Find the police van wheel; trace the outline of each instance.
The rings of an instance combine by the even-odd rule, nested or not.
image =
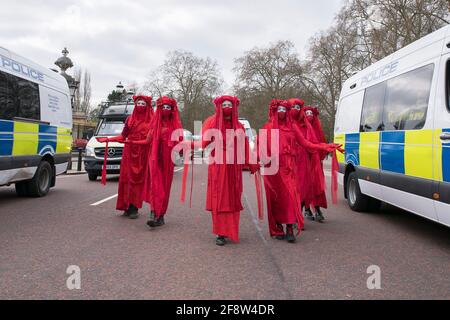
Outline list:
[[[98,176],[99,175],[93,174],[88,174],[89,181],[96,181]]]
[[[42,197],[46,195],[49,191],[51,184],[53,176],[53,171],[51,165],[46,161],[42,161],[39,165],[37,170],[33,179],[28,182],[28,186],[29,196],[36,197]]]
[[[361,193],[356,172],[351,172],[348,177],[347,186],[347,200],[350,207],[353,211],[359,212],[363,212],[368,211],[369,207],[370,200],[371,198]]]

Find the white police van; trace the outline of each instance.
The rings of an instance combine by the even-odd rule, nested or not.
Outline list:
[[[72,112],[69,89],[66,79],[57,73],[41,66],[4,48],[0,47],[0,186],[15,184],[16,191],[19,196],[31,196],[38,197],[45,196],[51,187],[55,186],[55,176],[67,171],[72,141]]]
[[[356,211],[376,210],[383,201],[450,227],[450,26],[446,26],[392,54],[353,76],[344,83],[340,98],[335,125],[335,142],[343,144],[346,150],[346,155],[339,155],[340,177],[349,206]]]

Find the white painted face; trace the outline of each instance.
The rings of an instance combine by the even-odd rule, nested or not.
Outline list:
[[[287,111],[286,107],[282,106],[278,106],[278,113],[286,113]]]
[[[147,105],[147,103],[143,100],[138,100],[136,103],[136,105],[142,107],[146,107]]]
[[[315,116],[314,115],[313,111],[312,110],[308,110],[305,112],[306,116],[311,117]]]
[[[172,110],[172,106],[166,104],[162,106],[162,110]]]
[[[224,101],[222,104],[222,108],[226,109],[227,108],[232,108],[233,106],[232,102],[230,101]]]
[[[300,110],[301,108],[301,106],[297,104],[292,107],[294,110]]]

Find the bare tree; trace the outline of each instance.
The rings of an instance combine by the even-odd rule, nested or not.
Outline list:
[[[76,70],[74,76],[75,80],[79,82],[79,88],[76,90],[74,98],[74,110],[83,114],[88,115],[91,110],[91,97],[92,93],[90,72],[88,70],[84,70],[80,68]]]
[[[92,92],[91,83],[91,76],[89,72],[90,71],[85,70],[83,77],[82,84],[80,89],[82,97],[81,106],[81,111],[87,115],[88,115],[91,110],[91,96]]]
[[[181,50],[177,50],[168,53],[167,57],[163,65],[151,72],[144,87],[148,91],[155,97],[166,95],[171,96],[177,99],[181,112],[181,118],[186,129],[192,130],[194,120],[203,120],[214,111],[212,107],[212,98],[220,91],[221,87],[222,78],[220,74],[217,62],[209,58],[201,58],[194,55],[193,53]]]
[[[326,133],[328,137],[332,137],[336,106],[343,83],[353,74],[358,71],[449,23],[448,0],[350,0],[344,6],[334,20],[333,26],[326,31],[311,38],[308,59],[303,64],[302,82],[310,94],[314,97],[313,102],[320,107]]]
[[[299,58],[294,46],[290,41],[280,41],[265,48],[255,48],[245,53],[242,57],[235,59],[235,64],[234,71],[236,74],[236,80],[234,86],[234,90],[241,100],[241,107],[240,114],[244,116],[251,122],[253,127],[260,128],[267,120],[267,107],[271,99],[276,98],[282,98],[286,99],[300,96],[304,97],[306,93],[303,89],[301,83],[301,76],[302,70]]]

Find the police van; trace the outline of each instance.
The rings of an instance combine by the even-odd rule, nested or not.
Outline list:
[[[407,46],[351,77],[344,83],[339,102],[335,125],[335,142],[345,145],[346,155],[339,155],[340,171],[340,181],[344,186],[344,193],[350,207],[356,212],[378,210],[382,201],[450,227],[450,25],[439,30]]]
[[[72,112],[68,85],[65,78],[51,70],[40,66],[27,59],[0,47],[0,186],[15,184],[16,193],[20,196],[42,197],[46,195],[51,187],[55,186],[55,176],[67,171],[72,141]]]

